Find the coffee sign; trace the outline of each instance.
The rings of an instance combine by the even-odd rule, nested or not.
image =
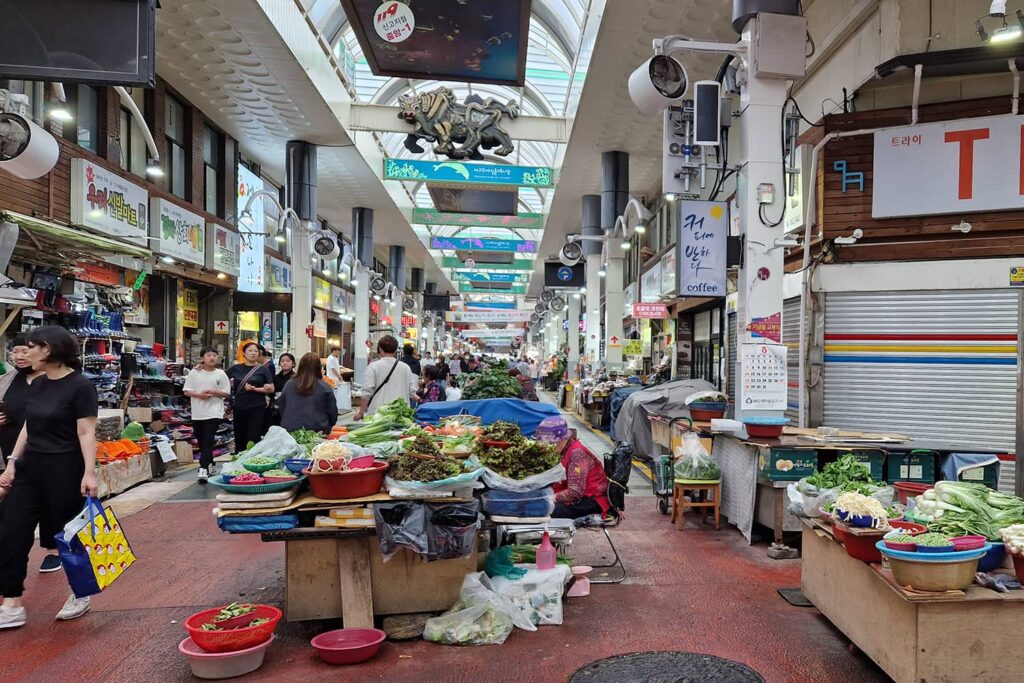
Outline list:
[[[154,217],[151,228],[154,241],[154,250],[164,255],[201,266],[205,265],[206,249],[205,220],[197,214],[187,210],[163,198],[152,198],[151,203],[151,212]]]
[[[147,190],[86,159],[77,158],[71,160],[71,223],[147,247],[149,196]]]

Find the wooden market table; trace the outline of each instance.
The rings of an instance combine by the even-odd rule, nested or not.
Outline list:
[[[1024,656],[1020,649],[1020,626],[1024,621],[1024,590],[1001,593],[974,585],[964,590],[941,593],[921,593],[909,591],[897,585],[888,569],[851,558],[840,543],[833,538],[830,527],[820,521],[803,520],[802,543],[802,592],[858,648],[875,662],[897,683],[916,683],[920,681],[967,681],[995,683],[1022,680]]]

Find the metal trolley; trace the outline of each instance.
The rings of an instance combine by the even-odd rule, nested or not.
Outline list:
[[[653,474],[652,481],[658,509],[661,513],[667,515],[671,508],[674,485],[674,454],[669,453],[657,457],[653,464]],[[675,417],[669,423],[670,434],[676,422],[686,421],[688,431],[693,431],[693,421],[688,417]]]

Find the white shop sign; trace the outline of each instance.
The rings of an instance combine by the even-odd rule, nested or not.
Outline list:
[[[708,297],[726,297],[727,234],[729,227],[727,204],[723,202],[689,200],[679,202],[679,215],[677,249],[678,268],[677,281],[678,294],[683,297],[703,296]]]
[[[661,288],[660,293],[663,295],[669,295],[675,293],[676,288],[677,270],[677,255],[674,249],[664,254],[661,261]]]
[[[336,313],[341,314],[347,313],[346,301],[347,303],[346,293],[344,289],[340,287],[332,285],[331,289],[332,297],[331,310]]]
[[[147,190],[86,159],[76,158],[71,160],[71,222],[107,235],[120,238],[133,243],[148,247],[149,213],[149,196]]]
[[[623,308],[623,318],[632,318],[633,312],[633,305],[636,301],[636,283],[634,282],[625,287],[622,294]]]
[[[264,293],[266,283],[264,240],[265,224],[264,201],[262,196],[253,199],[249,213],[242,218],[241,214],[255,194],[264,189],[263,181],[244,166],[238,165],[238,200],[240,244],[240,271],[237,289],[243,292]]]
[[[290,264],[274,257],[267,255],[265,265],[265,291],[269,293],[291,293],[293,285],[292,278],[292,269]]]
[[[873,218],[965,213],[1024,208],[1024,170],[1022,166],[1024,116],[1007,115],[966,119],[879,130],[874,133],[872,212]],[[827,167],[826,173],[836,172]]]
[[[212,270],[231,276],[238,277],[240,270],[240,254],[241,244],[239,235],[233,231],[214,223],[207,223],[207,243],[206,266]]]
[[[786,410],[788,385],[787,376],[787,346],[780,344],[744,343],[740,345],[741,351],[741,380],[740,405],[743,411],[756,410]]]
[[[205,220],[197,214],[187,210],[163,198],[153,198],[150,203],[152,219],[151,224],[151,235],[154,239],[153,250],[161,254],[201,266],[205,265],[206,253],[205,241],[206,237]]]
[[[641,276],[641,303],[655,303],[660,301],[660,297],[662,286],[662,262],[659,261]]]

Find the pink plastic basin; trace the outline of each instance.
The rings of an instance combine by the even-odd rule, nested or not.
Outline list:
[[[346,628],[326,632],[313,638],[311,643],[322,660],[331,664],[352,664],[365,661],[373,657],[378,651],[386,636],[384,631],[371,628]]]
[[[178,649],[188,659],[193,675],[198,678],[212,680],[230,678],[247,674],[257,670],[263,663],[266,650],[273,642],[275,636],[271,635],[267,640],[255,646],[233,652],[213,653],[205,651],[195,644],[191,637],[187,637],[179,643]]]
[[[985,546],[986,540],[985,536],[975,535],[966,535],[957,537],[950,539],[956,551],[962,551],[979,549]]]

